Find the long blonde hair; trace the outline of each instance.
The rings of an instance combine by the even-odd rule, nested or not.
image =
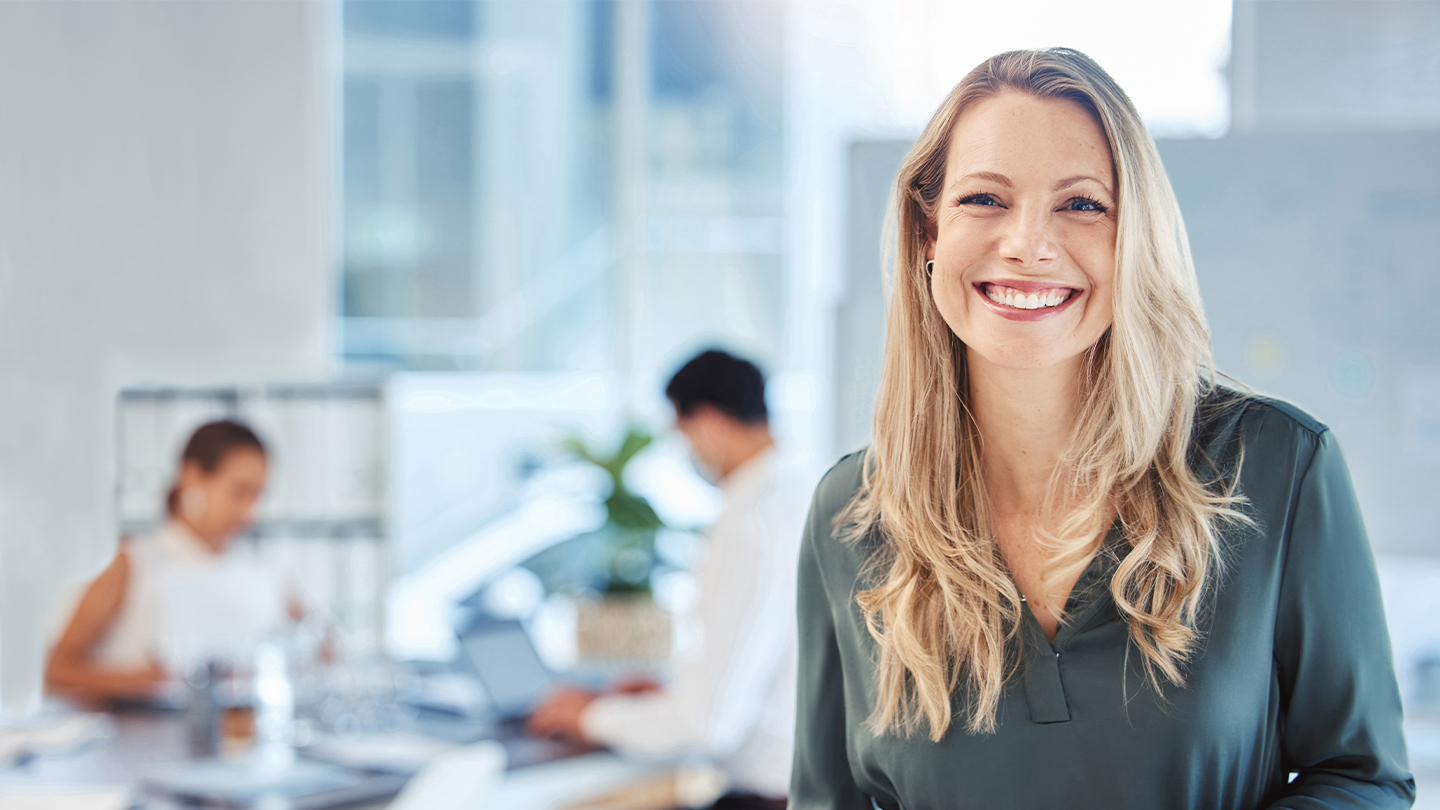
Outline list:
[[[893,192],[896,257],[874,431],[861,489],[835,521],[843,536],[854,541],[878,531],[880,542],[870,564],[875,586],[856,595],[878,649],[878,693],[869,724],[874,732],[911,734],[926,726],[931,739],[941,740],[952,721],[952,698],[959,693],[968,732],[992,732],[1004,683],[1018,665],[1012,648],[1024,607],[988,526],[978,430],[969,412],[965,347],[946,325],[930,293],[926,270],[927,222],[936,212],[953,127],[968,106],[1006,90],[1077,103],[1094,115],[1110,144],[1117,186],[1113,324],[1088,353],[1085,396],[1077,428],[1050,485],[1079,499],[1076,508],[1060,516],[1057,534],[1040,538],[1052,553],[1041,577],[1046,584],[1079,572],[1104,540],[1099,516],[1116,507],[1128,547],[1109,585],[1152,687],[1184,683],[1184,665],[1198,645],[1197,617],[1219,563],[1218,535],[1223,522],[1243,519],[1239,501],[1219,477],[1203,482],[1187,463],[1197,400],[1214,378],[1210,344],[1185,230],[1156,149],[1131,101],[1098,64],[1076,50],[1059,49],[1005,52],[980,64],[950,92],[901,166]]]

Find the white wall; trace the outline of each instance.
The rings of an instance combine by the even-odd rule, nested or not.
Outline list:
[[[326,370],[332,293],[331,250],[332,8],[318,0],[57,2],[14,0],[0,4],[0,665],[0,696],[7,711],[25,711],[37,699],[47,611],[62,587],[99,570],[113,554],[114,395],[120,386],[140,382],[195,384],[316,376]]]
[[[1375,550],[1388,553],[1440,555],[1440,365],[1435,356],[1440,330],[1430,304],[1440,296],[1433,241],[1440,230],[1440,132],[1319,134],[1293,132],[1238,135],[1216,140],[1161,140],[1158,147],[1184,214],[1219,368],[1258,390],[1296,403],[1332,428],[1346,456]]]
[[[1329,0],[1321,4],[1280,0],[1235,0],[1229,73],[1233,108],[1233,132],[1242,134],[1259,131],[1362,132],[1435,130],[1440,127],[1440,62],[1440,3],[1435,0]]]

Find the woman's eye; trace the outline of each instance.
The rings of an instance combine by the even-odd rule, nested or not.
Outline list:
[[[962,197],[957,204],[964,205],[1000,206],[999,201],[991,195],[986,193],[979,193]]]
[[[1108,210],[1105,205],[1096,200],[1086,197],[1075,197],[1068,201],[1066,205],[1066,210],[1084,212],[1097,212],[1102,213]]]

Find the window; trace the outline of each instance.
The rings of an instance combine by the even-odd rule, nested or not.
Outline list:
[[[619,350],[638,377],[663,374],[679,353],[707,341],[725,342],[764,358],[778,358],[783,320],[781,86],[782,4],[662,1],[648,4],[647,83],[639,176],[618,179],[640,185],[640,271],[627,279],[617,268],[615,216],[615,62],[618,5],[608,0],[464,1],[345,0],[344,14],[344,248],[341,335],[346,363],[402,370],[613,371]],[[616,318],[633,318],[628,345],[616,343]]]

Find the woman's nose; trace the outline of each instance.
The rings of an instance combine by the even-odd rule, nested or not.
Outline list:
[[[1000,241],[999,249],[1002,258],[1008,262],[1028,267],[1042,264],[1057,257],[1058,252],[1047,231],[1048,219],[1042,211],[1028,211],[1022,208],[1012,214]]]

